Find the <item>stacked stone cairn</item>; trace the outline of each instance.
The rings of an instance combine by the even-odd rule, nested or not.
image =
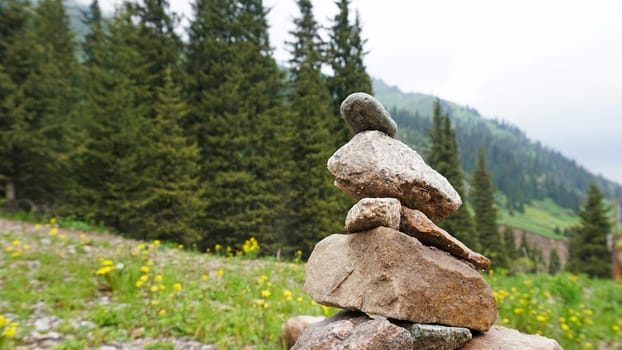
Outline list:
[[[335,152],[328,161],[328,169],[334,177],[336,186],[359,201],[349,211],[345,220],[345,229],[349,234],[333,234],[317,243],[306,265],[305,291],[318,303],[344,309],[334,316],[307,328],[292,349],[465,349],[562,349],[554,340],[520,333],[500,327],[493,327],[498,311],[493,292],[479,273],[490,266],[490,260],[472,250],[434,223],[457,211],[462,203],[460,196],[446,179],[426,164],[418,153],[394,137],[398,126],[381,104],[368,94],[354,93],[346,98],[341,105],[341,114],[354,135],[350,141]],[[502,345],[494,345],[495,338]],[[478,345],[478,338],[485,341]]]

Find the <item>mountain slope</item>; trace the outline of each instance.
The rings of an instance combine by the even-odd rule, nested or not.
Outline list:
[[[574,223],[573,211],[579,206],[590,181],[595,181],[609,198],[619,198],[622,194],[622,186],[592,173],[577,163],[558,152],[529,139],[521,129],[502,121],[483,118],[475,108],[460,105],[441,99],[442,110],[448,112],[456,131],[462,165],[466,173],[470,174],[474,168],[479,147],[483,146],[486,152],[495,186],[498,191],[501,210],[500,221],[509,225],[553,237],[558,236],[561,231]],[[398,138],[418,149],[425,157],[428,143],[427,129],[431,127],[432,104],[437,97],[418,93],[406,93],[377,79],[374,82],[375,95],[390,111],[399,125]],[[526,208],[530,215],[525,216]]]

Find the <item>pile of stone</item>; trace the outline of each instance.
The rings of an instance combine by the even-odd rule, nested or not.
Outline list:
[[[479,272],[489,267],[490,260],[472,250],[435,224],[457,210],[462,204],[460,196],[446,179],[426,164],[417,152],[393,137],[398,126],[381,104],[368,94],[355,92],[342,102],[341,113],[354,135],[350,141],[335,152],[328,162],[328,169],[334,177],[336,186],[359,201],[348,212],[345,222],[347,235],[333,234],[317,243],[306,265],[305,291],[318,303],[344,309],[333,317],[312,325],[301,335],[293,349],[459,349],[472,340],[472,331],[483,339],[497,318],[497,307],[492,291]],[[520,335],[545,339],[551,346],[536,349],[562,349],[555,341],[540,337]],[[484,344],[470,349],[488,349]],[[513,348],[508,343],[498,348]],[[521,349],[531,349],[521,344]],[[500,328],[494,328],[496,336]]]

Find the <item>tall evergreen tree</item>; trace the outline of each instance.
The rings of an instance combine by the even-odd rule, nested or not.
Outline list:
[[[570,241],[570,257],[567,266],[567,270],[574,273],[585,273],[592,277],[609,278],[612,272],[611,267],[611,255],[607,249],[606,235],[611,232],[612,226],[608,213],[610,208],[604,204],[604,197],[600,189],[595,183],[591,183],[587,192],[587,196],[578,213],[580,219],[579,223],[573,230],[573,234]]]
[[[199,186],[199,150],[197,146],[188,142],[180,125],[181,120],[187,112],[187,108],[181,96],[181,89],[173,83],[171,70],[166,68],[164,78],[164,85],[158,88],[158,98],[154,107],[157,113],[156,118],[150,122],[154,123],[149,129],[150,151],[147,156],[145,173],[149,182],[146,187],[146,192],[134,218],[137,222],[135,226],[139,228],[143,239],[161,239],[189,244],[196,243],[200,240],[200,233],[197,229],[198,224],[197,219],[203,209]]]
[[[80,216],[102,221],[121,232],[134,233],[141,238],[140,224],[135,221],[144,196],[149,178],[145,172],[147,155],[150,154],[149,143],[150,121],[147,116],[152,107],[143,103],[142,95],[146,88],[137,78],[145,67],[135,64],[141,61],[141,53],[137,47],[131,44],[139,35],[139,31],[133,19],[135,9],[129,6],[125,6],[117,10],[113,18],[105,23],[106,33],[102,40],[93,41],[91,59],[84,70],[83,89],[87,119],[85,125],[88,135],[85,145],[85,150],[79,159],[78,165],[81,170],[78,174],[79,190],[76,195],[77,208]]]
[[[556,274],[560,272],[561,270],[561,264],[559,256],[556,249],[552,249],[549,256],[548,273],[551,274]]]
[[[327,61],[332,69],[332,75],[327,78],[327,85],[332,98],[332,111],[335,115],[333,126],[337,139],[338,145],[345,143],[350,137],[346,124],[341,121],[340,114],[340,104],[348,95],[354,92],[361,92],[373,93],[371,79],[366,70],[363,60],[366,53],[364,47],[366,41],[361,36],[362,30],[358,11],[353,24],[350,17],[350,0],[337,0],[335,3],[339,10],[333,19],[329,34],[330,40],[328,44]]]
[[[428,156],[428,164],[448,179],[448,180],[464,200],[465,196],[463,183],[464,181],[460,164],[458,147],[456,141],[455,131],[451,126],[451,121],[447,115],[443,115],[441,111],[440,102],[436,99],[433,109],[433,125],[429,132],[429,136],[431,143],[430,152]],[[472,249],[479,250],[479,240],[477,234],[473,226],[473,220],[465,202],[457,211],[447,218],[441,221],[440,225],[449,232]]]
[[[291,184],[295,194],[291,203],[291,232],[297,232],[291,237],[290,246],[302,245],[308,255],[316,241],[327,234],[343,231],[340,224],[346,208],[341,207],[338,192],[332,185],[331,179],[325,168],[326,161],[334,150],[334,140],[331,136],[331,98],[320,72],[321,62],[321,45],[318,34],[318,25],[313,16],[311,2],[307,0],[297,0],[301,16],[294,20],[296,26],[292,34],[295,39],[291,44],[291,75],[290,87],[291,91],[289,108],[295,132],[291,145],[296,170],[292,173]]]
[[[280,243],[279,233],[285,232],[281,221],[288,193],[284,173],[288,166],[288,147],[281,147],[288,133],[283,119],[284,105],[282,75],[272,57],[268,34],[267,13],[261,0],[241,0],[237,1],[199,0],[194,6],[195,18],[190,27],[186,69],[188,77],[187,88],[191,110],[185,124],[189,133],[195,137],[201,149],[202,181],[208,206],[203,221],[208,230],[204,245],[219,243],[238,245],[250,236],[255,236],[271,250],[277,250]]]
[[[16,182],[23,176],[20,165],[25,161],[24,149],[28,146],[27,120],[24,108],[24,85],[34,68],[35,61],[31,54],[34,42],[29,19],[33,16],[28,1],[10,0],[0,6],[0,58],[0,181],[1,185],[0,192],[4,193],[4,203],[10,208],[17,206]]]
[[[11,104],[2,117],[2,124],[6,124],[8,133],[2,136],[7,140],[0,152],[6,160],[2,162],[2,172],[8,194],[15,194],[16,199],[30,204],[30,209],[45,206],[49,210],[63,203],[64,190],[68,185],[70,178],[67,174],[68,159],[80,141],[71,133],[76,100],[76,64],[73,38],[63,3],[59,0],[41,0],[32,14],[23,1],[11,0],[0,11],[6,12],[1,25],[0,49],[3,53],[0,62],[12,83],[12,91],[6,93],[1,99]]]
[[[471,184],[472,191],[470,196],[475,214],[475,227],[479,235],[483,254],[490,258],[495,265],[502,267],[507,267],[507,254],[504,250],[505,247],[502,245],[497,223],[497,212],[494,203],[494,191],[489,173],[488,173],[485,154],[483,148],[480,148],[476,167],[472,175]]]

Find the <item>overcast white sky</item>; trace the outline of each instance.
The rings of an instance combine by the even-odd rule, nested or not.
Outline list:
[[[622,184],[622,1],[614,0],[575,1],[571,0],[518,0],[506,1],[482,0],[352,0],[352,6],[359,10],[369,53],[365,60],[370,74],[406,91],[434,94],[442,98],[477,108],[486,117],[504,119],[520,127],[531,138],[551,147],[576,160],[593,171]],[[277,60],[284,61],[288,58],[283,44],[293,26],[292,21],[298,14],[294,0],[265,0],[265,4],[272,9],[269,17],[272,41]],[[314,0],[316,19],[326,25],[337,10],[333,0]],[[191,16],[189,0],[170,0],[173,10]],[[99,0],[104,9],[111,9],[115,0]]]

